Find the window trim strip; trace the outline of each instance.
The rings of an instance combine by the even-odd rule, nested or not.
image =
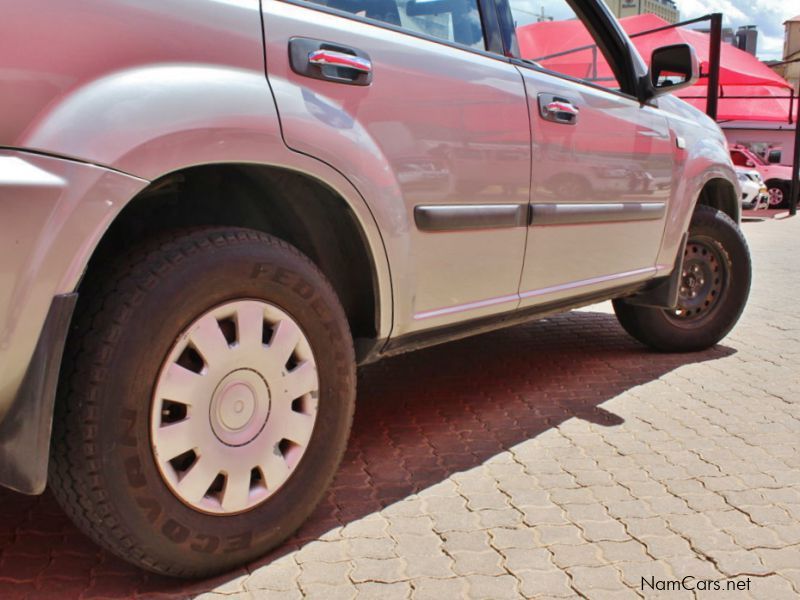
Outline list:
[[[491,49],[482,49],[464,45],[459,43],[419,32],[414,31],[386,22],[367,17],[362,17],[353,13],[333,8],[308,0],[273,0],[324,13],[420,39],[475,54],[510,64],[511,60],[503,55],[502,38],[500,34],[500,25],[496,21],[496,14],[494,14],[495,20],[490,17],[484,17],[484,14],[489,14],[486,0],[476,0],[481,14],[485,45],[491,45]]]

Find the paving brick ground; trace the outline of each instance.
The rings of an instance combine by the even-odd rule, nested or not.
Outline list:
[[[800,219],[744,224],[756,260],[752,299],[738,328],[715,349],[692,355],[661,355],[646,350],[624,334],[605,304],[564,316],[403,356],[363,369],[353,438],[333,488],[310,522],[290,542],[255,565],[213,580],[188,584],[147,575],[104,553],[75,530],[48,495],[35,499],[0,490],[0,597],[142,597],[373,598],[477,598],[562,597],[618,598],[693,597],[693,592],[642,590],[642,577],[655,584],[685,577],[749,583],[749,591],[696,593],[699,598],[797,598],[800,594],[800,382],[799,249]]]

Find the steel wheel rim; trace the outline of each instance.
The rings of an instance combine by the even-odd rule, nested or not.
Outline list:
[[[162,366],[153,393],[150,418],[150,440],[154,458],[163,480],[172,493],[186,505],[201,512],[222,515],[236,514],[251,510],[265,501],[283,486],[298,466],[307,449],[316,422],[319,385],[316,363],[309,341],[296,321],[285,311],[265,301],[248,299],[229,302],[208,311],[193,321],[178,337]]]
[[[769,197],[769,206],[778,206],[783,203],[784,199],[783,191],[780,188],[775,187],[768,189]]]
[[[703,236],[690,239],[686,246],[679,290],[678,305],[676,309],[664,311],[666,315],[679,326],[690,327],[700,326],[716,312],[729,286],[730,276],[729,260],[724,249],[716,240]]]

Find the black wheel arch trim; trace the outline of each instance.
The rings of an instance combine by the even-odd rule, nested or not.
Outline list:
[[[32,357],[22,383],[9,409],[0,422],[0,485],[4,486],[25,494],[41,494],[46,487],[54,405],[63,353],[78,293],[54,296]]]
[[[669,309],[674,309],[678,306],[679,294],[681,283],[685,251],[688,241],[688,231],[682,237],[674,263],[673,269],[669,276],[656,278],[643,290],[631,296],[622,299],[627,304]]]

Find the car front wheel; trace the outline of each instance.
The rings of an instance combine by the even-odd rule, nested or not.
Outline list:
[[[702,205],[697,207],[692,219],[682,268],[678,304],[675,309],[663,309],[630,304],[623,299],[614,300],[613,305],[619,321],[625,330],[636,339],[660,351],[682,352],[703,350],[714,345],[727,335],[739,319],[748,298],[751,279],[751,264],[748,246],[740,229],[724,212]]]
[[[769,197],[769,208],[784,208],[788,206],[787,200],[789,196],[789,187],[786,182],[780,181],[770,181],[765,185],[767,185]]]
[[[354,408],[355,372],[352,342],[344,312],[330,284],[310,260],[284,242],[250,229],[216,228],[174,233],[144,244],[116,262],[92,283],[70,338],[54,424],[50,483],[57,500],[85,533],[121,557],[153,572],[182,577],[208,576],[256,558],[292,534],[313,510],[333,477],[346,445]]]

